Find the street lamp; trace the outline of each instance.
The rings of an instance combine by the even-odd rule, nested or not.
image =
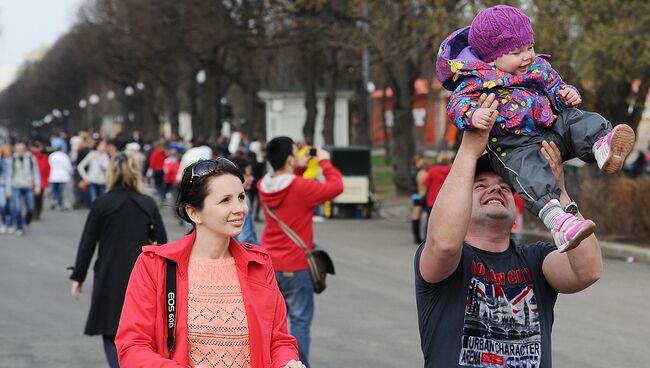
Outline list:
[[[91,105],[89,109],[90,115],[90,120],[89,127],[91,132],[94,132],[94,106],[98,104],[100,100],[98,95],[94,94],[93,94],[88,97],[88,101],[92,106]]]

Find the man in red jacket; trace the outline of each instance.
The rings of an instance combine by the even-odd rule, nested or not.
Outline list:
[[[260,201],[264,210],[266,225],[262,237],[262,244],[267,250],[271,257],[280,289],[285,299],[289,316],[291,334],[297,338],[300,360],[308,366],[311,323],[314,309],[314,296],[305,253],[282,229],[279,224],[268,212],[269,207],[274,213],[276,217],[297,233],[309,249],[313,249],[313,211],[315,207],[338,196],[343,190],[342,176],[339,170],[332,166],[329,153],[321,148],[317,149],[316,156],[325,178],[325,183],[302,178],[302,172],[312,156],[307,155],[297,158],[297,146],[290,137],[276,137],[268,142],[266,148],[267,158],[274,172],[267,174],[258,184]]]

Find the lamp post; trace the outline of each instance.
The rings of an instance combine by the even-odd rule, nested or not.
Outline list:
[[[83,110],[85,110],[88,105],[88,103],[86,99],[81,99],[78,104],[79,107]],[[87,115],[87,122],[89,135],[92,131],[92,122],[91,117],[88,117]]]
[[[93,94],[89,96],[88,101],[91,105],[89,109],[91,118],[90,120],[90,124],[91,132],[95,132],[95,126],[94,122],[95,116],[95,110],[94,112],[95,107],[99,102],[100,100],[98,95],[94,94]]]

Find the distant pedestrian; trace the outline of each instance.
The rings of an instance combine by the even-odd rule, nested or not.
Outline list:
[[[428,159],[420,155],[415,155],[412,164],[413,164],[411,176],[412,182],[412,193],[411,198],[412,206],[411,220],[414,243],[419,245],[422,241],[421,230],[421,219],[426,203],[426,198],[427,186],[425,183],[430,165]]]
[[[153,177],[156,190],[159,197],[163,202],[165,198],[164,166],[164,162],[166,157],[165,150],[165,140],[160,140],[156,142],[156,143],[150,154],[149,159],[149,168],[151,169]]]
[[[106,188],[106,176],[110,161],[109,155],[106,151],[106,141],[99,141],[94,150],[90,151],[81,161],[77,166],[77,170],[85,182],[87,182],[87,188],[89,195],[89,200],[91,206],[96,199],[104,193]]]
[[[29,228],[32,218],[34,210],[34,194],[41,194],[41,178],[37,162],[31,152],[27,151],[25,142],[21,141],[15,144],[15,151],[8,166],[9,170],[8,175],[8,198],[11,198],[12,215],[12,219],[15,229],[10,227],[9,232],[14,232],[18,236],[22,236]]]
[[[179,216],[192,225],[193,229],[189,234],[174,242],[157,247],[144,247],[133,271],[129,282],[116,341],[119,352],[120,364],[124,367],[200,367],[253,367],[300,368],[295,339],[286,332],[286,309],[274,275],[269,255],[263,247],[235,241],[234,237],[240,233],[247,213],[242,173],[228,160],[220,158],[216,160],[202,160],[187,166],[182,176],[177,206]],[[169,320],[168,305],[174,305],[175,318]],[[167,277],[171,269],[174,281]]]
[[[50,168],[49,182],[49,186],[51,189],[53,199],[52,208],[62,210],[67,209],[64,201],[65,185],[72,179],[72,175],[74,171],[70,159],[67,154],[64,153],[62,147],[58,147],[55,151],[50,154],[48,159]]]
[[[440,152],[438,155],[436,164],[430,167],[424,184],[427,186],[426,203],[426,209],[429,215],[436,200],[442,186],[451,169],[452,156],[446,152]]]
[[[164,187],[162,197],[164,201],[169,193],[171,193],[171,197],[174,198],[176,197],[177,189],[177,183],[176,179],[180,167],[180,163],[176,149],[170,147],[167,151],[167,156],[163,163],[163,169],[164,177],[163,175]]]
[[[124,154],[119,154],[111,161],[108,171],[108,192],[96,200],[89,213],[80,241],[74,268],[71,278],[72,282],[72,297],[78,300],[97,244],[99,248],[94,268],[93,290],[90,310],[84,331],[85,335],[102,335],[106,357],[111,367],[118,367],[117,354],[113,340],[116,334],[125,294],[130,274],[143,245],[148,244],[148,240],[164,244],[167,240],[166,232],[157,205],[153,199],[143,194],[140,172],[133,159]]]
[[[36,222],[39,220],[42,212],[45,192],[49,186],[50,164],[49,166],[48,154],[40,141],[34,141],[30,146],[30,150],[37,162],[41,179],[41,188],[40,193],[34,195],[35,201],[35,205],[33,218]],[[63,145],[58,145],[57,148],[63,149]]]
[[[10,180],[9,176],[10,172],[11,158],[13,154],[12,145],[7,143],[2,145],[0,152],[0,234],[5,234],[12,223],[11,218],[10,201],[8,197],[9,188],[8,184]]]

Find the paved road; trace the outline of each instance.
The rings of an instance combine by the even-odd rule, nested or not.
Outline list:
[[[316,240],[328,249],[335,260],[337,275],[329,279],[329,289],[318,297],[313,334],[312,363],[314,367],[422,367],[414,299],[412,261],[415,248],[410,242],[409,224],[379,220],[332,220],[316,225]],[[21,238],[0,234],[0,293],[0,367],[105,367],[100,337],[85,337],[82,332],[88,310],[91,285],[86,285],[81,301],[73,301],[69,293],[70,284],[66,267],[73,263],[78,240],[85,218],[84,211],[56,213],[46,211],[41,222],[34,224],[29,235]],[[604,276],[597,285],[580,294],[560,297],[557,305],[553,352],[556,367],[648,367],[650,319],[650,266],[625,263],[619,260],[606,260]],[[165,209],[168,234],[171,239],[181,236],[184,230],[167,214],[172,210]]]

